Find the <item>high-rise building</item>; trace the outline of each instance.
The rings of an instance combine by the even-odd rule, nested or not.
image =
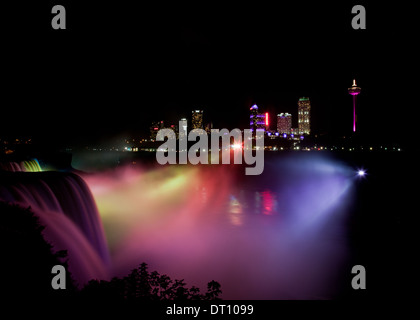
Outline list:
[[[250,109],[250,128],[255,130],[257,126],[258,118],[258,109],[257,105],[253,105]]]
[[[257,129],[261,129],[265,130],[268,125],[268,119],[264,113],[260,113],[258,110],[258,106],[257,105],[253,105],[250,109],[250,128],[255,131]]]
[[[192,129],[203,129],[203,110],[193,110],[192,113]]]
[[[178,129],[179,130],[178,133],[177,137],[180,139],[184,139],[188,137],[187,119],[185,118],[181,118],[180,121]]]
[[[210,122],[205,126],[205,130],[207,134],[211,134],[211,129],[213,129],[213,124],[214,123]]]
[[[279,134],[285,134],[283,133],[289,134],[291,133],[292,123],[292,115],[288,113],[281,113],[277,115],[277,132],[281,133]]]
[[[177,139],[179,138],[179,131],[178,124],[171,124],[165,128],[173,130],[175,134]]]
[[[299,99],[298,104],[298,130],[300,135],[310,135],[310,111],[311,107],[309,98],[305,97],[303,97]]]

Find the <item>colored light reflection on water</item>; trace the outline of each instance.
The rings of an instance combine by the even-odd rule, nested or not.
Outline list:
[[[271,215],[275,213],[276,211],[276,204],[275,195],[272,191],[268,190],[261,192],[262,201],[262,205],[263,209],[262,213],[266,215]]]
[[[347,246],[343,221],[350,200],[353,171],[338,163],[320,156],[295,159],[293,155],[284,159],[267,160],[263,175],[256,177],[237,177],[229,166],[166,166],[147,170],[143,169],[122,168],[112,172],[100,173],[84,176],[92,191],[102,218],[111,252],[114,275],[124,275],[135,266],[145,260],[151,267],[174,278],[185,279],[188,285],[195,285],[204,289],[207,282],[214,279],[222,283],[223,299],[307,299],[328,298],[334,295],[334,276],[346,258]]]

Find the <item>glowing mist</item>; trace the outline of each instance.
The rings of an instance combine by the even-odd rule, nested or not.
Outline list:
[[[233,166],[169,166],[146,170],[132,167],[125,167],[112,171],[84,176],[97,203],[111,251],[112,274],[122,276],[144,260],[153,268],[174,278],[185,279],[188,285],[195,285],[203,288],[207,282],[213,279],[221,282],[224,299],[309,299],[330,298],[334,293],[334,281],[337,271],[346,258],[347,246],[342,219],[346,215],[352,182],[350,170],[328,158],[296,156],[267,160],[265,173],[259,179],[237,175]]]

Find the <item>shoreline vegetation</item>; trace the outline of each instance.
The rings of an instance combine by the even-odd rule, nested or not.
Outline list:
[[[52,245],[45,240],[42,233],[45,228],[30,208],[23,208],[17,205],[0,201],[0,248],[3,253],[3,261],[0,270],[4,280],[2,286],[3,292],[7,294],[7,299],[11,302],[40,300],[47,301],[51,299],[71,298],[82,301],[93,300],[136,301],[195,300],[220,300],[221,290],[220,284],[214,280],[209,282],[205,293],[200,293],[200,289],[194,286],[188,288],[183,280],[172,280],[168,275],[160,274],[156,271],[149,272],[147,263],[143,262],[126,276],[121,278],[114,277],[109,281],[93,279],[78,290],[75,281],[72,277],[70,272],[66,271],[66,290],[54,290],[50,284],[54,276],[51,272],[54,265],[63,265],[67,271],[68,264],[67,251],[63,250],[54,253]]]

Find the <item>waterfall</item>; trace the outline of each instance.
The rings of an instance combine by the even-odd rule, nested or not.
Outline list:
[[[21,205],[23,207],[31,207],[32,211],[39,217],[40,221],[45,227],[44,236],[53,246],[55,250],[68,250],[69,270],[80,286],[91,279],[108,279],[109,254],[101,222],[95,202],[88,187],[82,178],[75,174],[51,171],[52,172],[3,172],[0,176],[0,200]],[[32,165],[28,168],[37,167]]]
[[[37,159],[30,159],[32,160],[27,160],[19,162],[9,162],[1,163],[0,161],[0,171],[22,172],[38,172],[42,171],[42,170],[39,163]]]

